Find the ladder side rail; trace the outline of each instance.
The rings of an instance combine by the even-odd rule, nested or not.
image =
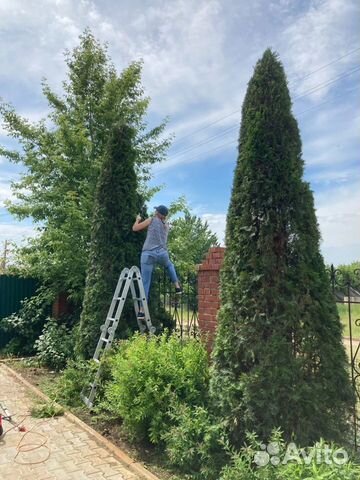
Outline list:
[[[91,389],[88,397],[85,397],[86,399],[89,403],[92,408],[93,404],[93,401],[96,395],[97,391],[97,387],[98,387],[102,369],[100,365],[95,375],[95,377],[92,383],[93,384],[88,385],[92,388]]]
[[[138,315],[141,306],[143,306],[143,301],[142,303],[143,298],[141,298],[140,293],[138,294],[136,290],[135,283],[133,280],[130,285],[130,288],[134,306],[135,313],[137,321],[138,326],[141,333],[144,333],[146,329],[146,325],[139,320]]]
[[[144,287],[140,270],[137,266],[133,266],[130,270],[129,275],[131,275],[134,283],[137,283],[140,296],[145,317],[145,322],[150,333],[155,333],[156,328],[152,324],[147,301]]]
[[[98,360],[103,349],[105,351],[110,348],[112,343],[125,302],[128,292],[131,279],[129,275],[129,269],[125,268],[122,272],[119,278],[118,282],[109,312],[105,322],[101,327],[101,332],[99,340],[92,359]],[[114,317],[112,317],[114,308],[117,301],[118,303]],[[114,320],[112,325],[110,326],[111,319]],[[121,291],[121,297],[118,296]]]
[[[124,268],[121,273],[119,277],[113,297],[107,315],[106,319],[111,318],[114,313],[115,308],[119,298],[120,297],[122,296],[122,291],[129,274],[129,270],[128,268]]]

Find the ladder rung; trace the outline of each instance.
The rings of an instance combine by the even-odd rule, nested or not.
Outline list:
[[[108,317],[107,320],[112,321],[116,321],[117,319],[116,318]]]
[[[107,343],[112,340],[108,339],[107,339],[103,337],[101,337],[100,340],[106,343]]]

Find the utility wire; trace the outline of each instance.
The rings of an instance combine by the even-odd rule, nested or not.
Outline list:
[[[227,142],[218,146],[214,148],[203,152],[199,152],[189,159],[190,162],[197,159],[198,158],[214,152],[224,148],[225,147],[234,144],[238,142],[238,139],[234,139],[229,142]],[[307,113],[319,107],[323,104],[319,104],[319,105],[315,107],[315,106],[309,108],[303,111],[296,115],[296,117],[298,117]],[[353,117],[353,119],[357,119],[360,115],[356,115],[358,116]],[[173,161],[173,158],[168,159]],[[234,131],[235,127],[232,127]],[[322,102],[325,103],[329,103],[327,102]],[[235,128],[238,129],[238,126]]]
[[[222,132],[218,134],[200,142],[194,145],[190,145],[190,146],[182,150],[176,152],[168,158],[172,159],[185,154],[195,149],[200,146],[204,145],[213,141],[214,140],[223,136],[227,133],[234,130],[238,128],[238,124],[233,126],[229,127]],[[360,70],[360,66],[353,69],[330,80],[322,83],[313,87],[302,94],[297,96],[293,100],[299,99],[309,95],[331,84],[335,83],[341,79],[346,77]],[[314,107],[310,107],[311,110],[319,106],[334,100],[335,99],[331,99],[318,105]],[[337,98],[342,97],[343,95],[334,97]],[[355,90],[354,88],[350,92]]]
[[[328,81],[313,87],[305,92],[306,93],[297,96],[292,99],[296,100],[303,97],[315,92],[327,86],[337,82],[339,80],[343,78],[347,77],[360,70],[360,66],[358,66],[348,71]]]
[[[199,143],[192,145],[191,145],[184,150],[180,150],[170,157],[171,158],[175,158],[179,156],[181,156],[195,149],[200,146],[204,145],[213,141],[225,135],[231,131],[235,130],[233,129],[238,129],[238,125],[236,124],[231,126],[224,130],[220,133],[216,135],[206,139]]]
[[[342,59],[360,50],[360,47],[350,51],[343,55],[324,65],[304,76],[299,79],[296,79],[289,83],[299,82],[304,79],[309,77],[315,73],[316,73],[331,65],[336,63]],[[204,126],[198,129],[175,140],[175,142],[179,142],[190,136],[194,135],[194,134],[202,131],[237,113],[242,110],[240,108]]]
[[[326,64],[307,74],[306,75],[299,78],[295,78],[289,82],[289,85],[299,82],[322,70],[328,67],[329,66],[334,64],[338,62],[342,59],[360,50],[360,46],[359,48],[354,49]]]

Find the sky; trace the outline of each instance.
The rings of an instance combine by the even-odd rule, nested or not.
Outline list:
[[[168,204],[184,194],[193,211],[206,221],[222,243],[237,156],[237,143],[241,118],[241,105],[256,62],[268,46],[278,52],[286,72],[293,104],[293,112],[299,123],[305,164],[305,179],[311,183],[322,240],[321,250],[327,263],[348,263],[360,259],[360,40],[358,32],[360,17],[360,2],[355,0],[95,0],[0,0],[0,97],[28,119],[34,121],[44,118],[49,111],[41,91],[41,80],[45,77],[53,89],[60,93],[66,74],[63,52],[75,47],[83,30],[88,26],[101,42],[107,42],[110,56],[119,72],[134,60],[143,59],[143,85],[151,100],[148,117],[149,126],[169,117],[167,132],[175,137],[165,162],[154,166],[152,185],[164,185],[149,205]],[[4,206],[4,200],[12,199],[11,184],[25,170],[23,166],[11,164],[0,155],[0,247],[6,240],[18,242],[35,233],[31,219],[20,222],[11,216]],[[13,145],[0,123],[0,145]]]

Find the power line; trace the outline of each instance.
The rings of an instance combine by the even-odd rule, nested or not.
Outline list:
[[[236,124],[222,131],[222,132],[203,141],[194,145],[188,146],[185,150],[181,150],[177,152],[169,158],[174,158],[180,156],[181,156],[198,147],[208,143],[212,141],[225,135],[229,132],[233,130],[238,128],[238,125]]]
[[[360,46],[359,48],[354,49],[343,55],[324,65],[306,75],[302,77],[293,79],[289,83],[289,85],[293,83],[299,82],[322,70],[326,68],[331,65],[335,64],[336,63],[342,59],[347,57],[354,53],[355,53],[360,50]]]
[[[303,97],[315,92],[327,86],[337,82],[339,80],[343,78],[347,77],[360,70],[360,66],[358,66],[353,69],[348,71],[343,74],[336,77],[335,78],[323,83],[308,90],[303,94],[297,96],[292,100],[296,100]]]
[[[229,145],[230,145],[234,144],[238,142],[238,139],[234,139],[229,142],[227,142],[212,149],[207,151],[199,152],[193,157],[192,157],[187,161],[192,161],[197,159],[198,158],[206,155],[213,152],[220,150]],[[297,114],[296,117],[306,114],[306,113],[315,109],[315,107],[311,107]],[[235,128],[238,129],[238,126],[234,127],[230,127],[234,130]],[[358,118],[360,115],[356,115],[358,116],[353,117],[353,119]],[[318,108],[323,104],[318,104],[320,105],[316,106]],[[171,161],[174,158],[170,158]],[[325,103],[329,103],[327,102],[322,102]],[[354,91],[355,89],[351,90]]]
[[[204,152],[200,152],[193,157],[190,158],[190,162],[191,161],[199,157],[200,156],[206,155],[206,154],[214,152],[220,149],[222,149],[226,146],[233,144],[237,142],[237,140],[232,140],[229,142],[227,142],[212,149]],[[170,160],[172,160],[171,157]]]
[[[238,109],[200,128],[175,140],[175,142],[179,142],[195,134],[204,130],[237,113],[241,111],[241,107]],[[322,66],[297,80],[293,80],[291,83],[297,82],[309,77],[315,73],[331,65],[336,63],[342,59],[360,50],[360,47],[350,51],[345,54]]]
[[[195,149],[200,146],[205,145],[210,142],[225,135],[231,131],[237,129],[238,125],[233,126],[229,127],[222,132],[218,134],[196,144],[188,147],[182,150],[175,152],[169,159],[173,159],[183,155]],[[331,84],[335,83],[339,80],[348,76],[360,70],[360,66],[359,66],[343,74],[339,75],[333,79],[315,86],[310,89],[302,94],[294,98],[293,100],[299,99],[309,95]],[[322,102],[319,106],[334,100],[332,99],[325,102]],[[337,98],[342,97],[343,95],[334,97]],[[315,107],[310,107],[311,111]],[[350,92],[355,90],[354,88]]]

